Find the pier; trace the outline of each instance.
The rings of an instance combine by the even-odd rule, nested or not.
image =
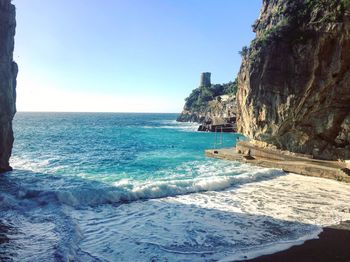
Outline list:
[[[347,163],[339,161],[330,161],[314,159],[309,155],[298,154],[267,147],[261,147],[245,141],[237,142],[237,147],[217,149],[211,149],[205,150],[205,155],[209,157],[228,160],[237,161],[263,167],[281,169],[286,172],[294,173],[302,175],[332,179],[345,182],[350,183],[350,170]]]

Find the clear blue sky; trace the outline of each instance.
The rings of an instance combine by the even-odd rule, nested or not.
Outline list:
[[[206,71],[212,72],[212,83],[222,83],[234,80],[240,67],[241,59],[238,53],[242,46],[248,45],[254,36],[250,27],[258,16],[262,0],[71,0],[14,0],[17,10],[17,25],[15,57],[20,69],[18,80],[18,98],[17,107],[19,111],[103,111],[126,112],[180,112],[183,106],[185,97],[198,85],[200,73]]]

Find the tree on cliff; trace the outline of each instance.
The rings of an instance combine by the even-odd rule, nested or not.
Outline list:
[[[232,83],[232,81],[228,83],[222,84],[216,84],[212,85],[209,87],[201,87],[194,89],[191,93],[185,100],[185,107],[189,110],[197,109],[202,108],[207,106],[209,101],[213,100],[216,97],[223,95],[235,95],[237,91],[237,79],[235,79]]]

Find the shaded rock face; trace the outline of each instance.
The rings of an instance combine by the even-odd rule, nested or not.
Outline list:
[[[12,126],[12,120],[16,111],[15,103],[16,99],[16,79],[18,70],[17,65],[13,60],[14,39],[16,23],[15,18],[15,8],[10,2],[10,0],[0,0],[0,172],[11,170],[9,163],[9,159],[11,155],[12,146],[14,140]]]
[[[271,143],[281,149],[299,153],[310,154],[317,158],[326,159],[350,159],[350,11],[347,1],[341,0],[264,0],[259,19],[253,25],[256,36],[243,60],[238,77],[237,105],[238,115],[237,121],[238,131],[251,138]]]

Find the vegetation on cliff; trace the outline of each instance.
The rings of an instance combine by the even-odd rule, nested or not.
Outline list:
[[[225,95],[235,95],[235,94],[237,90],[237,78],[235,81],[223,84],[212,84],[212,85],[208,87],[204,86],[199,87],[193,90],[189,96],[185,99],[185,104],[184,108],[188,110],[198,111],[208,106],[209,101],[211,101],[215,99],[220,96]]]
[[[235,130],[236,110],[235,95],[237,91],[237,78],[235,81],[223,84],[211,84],[210,79],[210,73],[206,72],[201,74],[201,79],[199,87],[193,90],[189,96],[184,100],[186,101],[182,112],[176,120],[180,122],[197,122],[202,124],[199,129],[201,131],[210,131],[215,130],[215,127],[220,126],[227,127],[229,131]]]
[[[242,49],[242,63],[238,78],[237,105],[238,117],[237,121],[238,131],[253,139],[261,140],[275,145],[279,148],[295,152],[310,154],[318,158],[329,159],[350,159],[350,57],[349,53],[350,43],[350,0],[264,0],[258,20],[252,26],[256,36],[249,48]]]
[[[315,26],[320,26],[324,27],[331,24],[344,22],[344,13],[350,6],[350,0],[304,0],[286,1],[279,1],[279,3],[274,10],[269,10],[268,19],[261,18],[256,20],[252,26],[253,32],[257,33],[257,37],[252,42],[250,47],[244,46],[239,53],[242,57],[247,57],[255,63],[259,53],[259,52],[273,42],[279,39],[285,41],[291,41],[291,43],[305,42],[313,37],[316,32],[313,30]],[[278,1],[271,1],[273,3]]]

